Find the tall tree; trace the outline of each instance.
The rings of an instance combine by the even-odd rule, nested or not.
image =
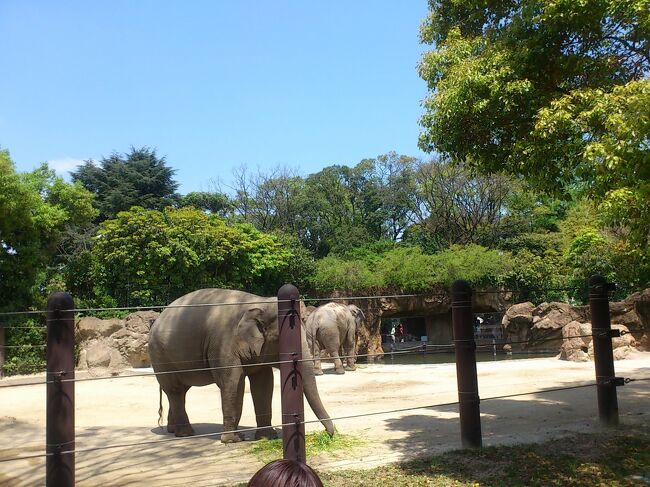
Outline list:
[[[511,182],[505,177],[498,175],[486,176],[474,175],[461,163],[454,164],[438,160],[419,164],[416,175],[417,183],[417,207],[414,213],[416,225],[411,231],[411,235],[418,228],[419,240],[430,250],[442,250],[454,244],[478,243],[487,246],[493,246],[495,237],[499,235],[502,220],[506,213],[506,202],[509,195]]]
[[[650,80],[650,2],[646,0],[494,0],[477,2],[473,0],[429,0],[430,12],[421,29],[422,42],[434,45],[435,49],[424,54],[418,70],[430,89],[421,121],[420,147],[426,151],[438,151],[489,172],[502,170],[526,176],[529,182],[547,191],[561,194],[571,186],[581,186],[608,210],[612,219],[631,228],[632,237],[647,244],[650,233],[650,144]]]
[[[30,173],[17,173],[8,151],[0,151],[0,308],[20,308],[32,305],[40,290],[46,288],[47,269],[55,264],[59,248],[67,233],[87,226],[97,213],[92,204],[92,195],[79,184],[67,183],[45,164]]]
[[[176,192],[179,184],[172,179],[175,171],[167,166],[165,157],[158,157],[155,149],[144,147],[137,149],[132,147],[129,153],[124,154],[114,153],[107,158],[102,158],[97,165],[92,159],[87,161],[75,171],[71,173],[73,181],[78,181],[96,196],[95,203],[100,212],[99,219],[104,220],[116,216],[119,211],[127,210],[133,206],[140,206],[147,209],[162,209],[167,206],[173,205],[178,199]]]

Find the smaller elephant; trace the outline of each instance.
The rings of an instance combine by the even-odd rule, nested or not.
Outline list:
[[[321,350],[326,350],[334,361],[336,374],[344,374],[346,370],[352,371],[356,369],[355,365],[356,359],[356,334],[365,318],[363,312],[356,305],[345,305],[337,303],[328,303],[313,310],[306,319],[305,326],[308,346],[313,355],[314,361],[314,375],[323,375],[320,358]],[[344,368],[340,355],[344,357],[346,364]]]

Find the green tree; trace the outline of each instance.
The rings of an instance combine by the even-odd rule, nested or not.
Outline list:
[[[92,205],[93,196],[80,185],[67,183],[44,164],[30,173],[17,173],[8,151],[0,151],[0,295],[2,299],[0,307],[23,308],[32,304],[47,288],[48,269],[56,269],[61,246],[67,234],[88,225],[97,212]]]
[[[160,210],[177,202],[178,198],[176,191],[178,184],[173,178],[175,171],[167,166],[165,157],[158,157],[155,150],[145,147],[137,149],[132,147],[129,153],[125,154],[113,153],[107,158],[102,158],[97,165],[94,161],[88,160],[75,171],[71,173],[73,181],[78,181],[96,196],[95,201],[96,206],[99,210],[99,221],[115,217],[119,211],[127,210],[133,206],[140,206],[147,209],[156,209]]]
[[[576,186],[583,188],[610,213],[612,219],[630,227],[632,239],[647,245],[650,227],[649,190],[650,87],[647,75],[650,70],[650,3],[646,0],[498,0],[483,2],[468,0],[429,0],[430,12],[421,29],[422,42],[434,45],[435,49],[424,54],[418,70],[430,89],[421,121],[420,147],[426,151],[438,151],[489,172],[504,171],[526,177],[528,182],[546,191],[561,194]]]
[[[228,195],[218,192],[190,192],[180,198],[179,205],[181,207],[190,206],[217,215],[224,217],[228,216],[232,213],[234,206]]]
[[[190,207],[178,209],[169,207],[161,211],[132,207],[131,210],[118,213],[117,218],[104,221],[96,235],[90,258],[84,267],[92,276],[82,282],[94,281],[103,288],[101,293],[113,297],[118,305],[149,305],[166,303],[181,295],[193,290],[210,287],[225,287],[263,293],[275,293],[286,273],[291,274],[294,252],[276,236],[260,232],[247,223],[228,226],[223,219]]]

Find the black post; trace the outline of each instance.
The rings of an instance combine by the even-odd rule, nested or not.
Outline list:
[[[305,464],[306,458],[302,367],[302,328],[300,316],[299,295],[298,289],[290,284],[286,284],[278,290],[279,357],[281,362],[288,361],[280,364],[281,387],[283,455],[284,459],[296,460]]]
[[[589,299],[592,328],[595,370],[596,374],[599,417],[601,422],[606,425],[618,425],[619,421],[613,351],[608,292],[614,287],[601,276],[596,275],[589,278]]]
[[[4,366],[6,357],[5,350],[5,346],[6,342],[5,337],[5,328],[3,323],[0,323],[0,379],[4,378]]]
[[[452,316],[458,390],[461,433],[462,447],[467,448],[478,448],[482,446],[482,441],[476,360],[476,347],[472,319],[472,290],[468,282],[463,280],[456,280],[452,286]]]
[[[74,486],[75,480],[74,381],[66,381],[74,378],[74,311],[74,301],[68,293],[52,293],[47,304],[47,373],[46,438],[46,487],[63,487]]]

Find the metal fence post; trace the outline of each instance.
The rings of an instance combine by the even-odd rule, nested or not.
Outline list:
[[[606,425],[619,425],[619,419],[616,386],[620,382],[615,376],[613,355],[612,338],[617,330],[612,330],[611,327],[608,292],[613,289],[613,285],[609,283],[601,276],[596,275],[589,278],[589,300],[592,328],[595,370],[596,374],[598,406],[600,422]]]
[[[74,381],[66,381],[74,378],[74,311],[74,301],[68,293],[53,293],[47,301],[47,375],[46,436],[46,487],[63,487],[74,486],[75,475],[74,386]]]
[[[482,441],[476,360],[476,346],[472,318],[472,290],[468,282],[463,280],[456,280],[452,286],[452,316],[459,402],[460,422],[462,444],[464,448],[478,448],[482,446]]]
[[[300,315],[299,296],[298,288],[290,284],[286,284],[278,290],[279,357],[281,362],[280,367],[281,385],[282,419],[283,457],[305,463],[306,459],[305,446],[305,437],[302,364],[302,327]]]
[[[5,346],[6,342],[5,335],[5,327],[3,323],[0,323],[0,379],[4,378],[4,366],[6,357]]]

